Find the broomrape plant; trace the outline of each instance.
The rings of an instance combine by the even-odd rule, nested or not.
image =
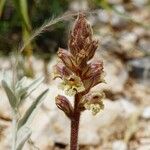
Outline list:
[[[12,150],[21,150],[23,147],[25,143],[29,138],[32,132],[30,128],[28,126],[33,115],[33,113],[36,109],[38,105],[44,98],[44,97],[48,91],[48,89],[45,90],[39,95],[37,97],[32,103],[26,111],[23,116],[21,116],[19,110],[24,101],[28,98],[35,89],[42,83],[43,79],[43,78],[36,79],[36,80],[29,84],[27,84],[27,82],[26,77],[24,77],[13,86],[9,85],[11,83],[8,83],[4,80],[2,80],[2,85],[5,91],[12,109],[13,117],[12,121],[13,123],[12,146]]]
[[[58,56],[60,59],[58,63],[54,67],[54,78],[61,78],[63,82],[59,85],[65,92],[68,96],[74,96],[74,107],[66,97],[62,95],[58,95],[55,100],[56,100],[56,104],[58,108],[64,112],[71,122],[71,127],[70,150],[77,150],[78,146],[78,139],[79,125],[80,117],[81,113],[85,110],[90,110],[94,116],[104,107],[102,99],[104,98],[104,93],[100,91],[91,91],[92,88],[98,84],[104,82],[104,76],[103,65],[102,61],[97,61],[89,62],[93,57],[98,46],[98,40],[93,40],[92,36],[92,31],[91,27],[87,22],[83,14],[79,14],[72,31],[70,37],[68,45],[69,51],[60,48],[58,51]]]

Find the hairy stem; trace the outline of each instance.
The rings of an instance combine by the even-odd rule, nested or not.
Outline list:
[[[70,150],[77,150],[78,148],[78,136],[79,130],[80,116],[80,112],[77,107],[78,107],[79,97],[76,93],[75,99],[74,110],[74,111],[73,115],[71,119],[71,133],[70,146]]]

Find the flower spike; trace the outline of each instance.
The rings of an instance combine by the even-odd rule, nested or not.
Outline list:
[[[68,96],[74,96],[74,108],[71,104],[67,98],[59,94],[56,98],[56,103],[57,107],[63,111],[70,119],[71,123],[71,135],[70,150],[77,150],[77,142],[79,127],[80,116],[82,111],[90,110],[94,116],[101,111],[104,107],[103,101],[104,97],[104,93],[96,91],[91,91],[92,88],[98,84],[104,82],[104,75],[105,75],[102,61],[95,61],[89,62],[94,56],[96,50],[98,46],[98,41],[93,39],[93,34],[92,29],[90,25],[87,21],[84,14],[80,13],[77,18],[74,25],[73,29],[70,34],[68,45],[69,50],[61,49],[61,47],[58,51],[58,56],[60,59],[62,61],[55,65],[54,70],[55,77],[58,77],[62,79],[62,83],[60,85],[61,89],[63,89]]]

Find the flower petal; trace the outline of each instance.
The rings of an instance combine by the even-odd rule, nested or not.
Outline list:
[[[97,91],[94,91],[90,92],[84,96],[83,97],[79,104],[79,107],[82,108],[83,111],[83,107],[88,110],[91,110],[93,115],[96,115],[100,110],[104,108],[103,100],[105,96],[103,92]]]
[[[76,94],[77,92],[81,92],[85,90],[84,86],[81,80],[78,76],[74,75],[72,75],[66,78],[63,78],[63,82],[62,82],[61,86],[67,95],[72,96]]]

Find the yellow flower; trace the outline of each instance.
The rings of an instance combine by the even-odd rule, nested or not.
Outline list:
[[[84,96],[82,100],[82,105],[84,105],[85,109],[90,110],[91,110],[93,115],[95,115],[100,112],[100,109],[101,111],[104,107],[103,100],[105,96],[103,92],[102,92],[95,91],[91,92]]]
[[[74,75],[70,75],[69,77],[65,77],[63,80],[63,81],[59,87],[64,90],[65,90],[65,93],[70,96],[72,96],[76,94],[77,92],[81,92],[85,90],[85,89],[81,80],[78,76]]]
[[[98,104],[89,104],[87,102],[84,106],[87,110],[91,110],[93,115],[95,115],[101,111],[104,107],[104,106],[102,102]]]

